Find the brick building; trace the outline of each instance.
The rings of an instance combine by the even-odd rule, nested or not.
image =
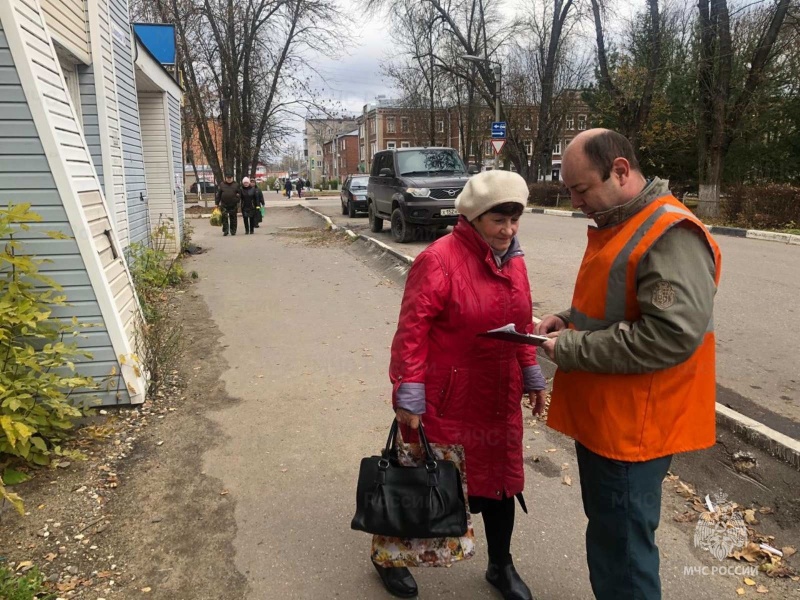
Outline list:
[[[358,129],[353,131],[337,135],[329,141],[324,143],[323,148],[322,179],[343,181],[348,175],[359,173]]]
[[[346,117],[337,119],[321,118],[305,119],[304,144],[304,156],[306,164],[306,173],[300,173],[314,185],[322,179],[323,169],[323,148],[325,144],[339,134],[352,131],[357,127],[355,118]]]
[[[494,113],[483,106],[474,108],[478,113],[473,122],[473,131],[465,131],[466,111],[456,106],[435,110],[433,115],[434,121],[433,144],[431,138],[431,112],[426,109],[404,107],[401,101],[388,99],[379,96],[375,101],[365,106],[358,120],[359,172],[369,172],[373,155],[383,149],[424,146],[442,146],[455,148],[469,163],[491,168],[493,164],[494,154],[489,133]],[[569,103],[565,110],[566,114],[552,154],[552,178],[557,180],[560,174],[561,154],[566,146],[577,133],[589,127],[588,107],[577,91],[566,95],[564,101]],[[537,118],[538,106],[505,108],[510,126],[530,137],[524,141],[529,158],[532,152],[538,125]]]

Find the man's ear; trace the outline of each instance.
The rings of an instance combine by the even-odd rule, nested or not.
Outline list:
[[[612,173],[618,177],[621,186],[624,186],[630,178],[631,171],[630,164],[624,157],[617,157],[612,164]]]

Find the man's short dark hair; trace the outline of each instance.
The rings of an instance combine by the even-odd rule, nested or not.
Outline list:
[[[233,174],[229,172],[227,172],[224,174],[224,178],[233,178]]]
[[[500,204],[493,207],[481,215],[482,216],[490,213],[504,215],[502,216],[518,217],[522,215],[524,208],[519,202],[506,202],[501,204]]]
[[[610,177],[614,161],[618,158],[625,158],[629,163],[632,170],[640,171],[640,166],[632,144],[626,137],[614,131],[608,130],[588,138],[584,144],[583,150],[590,163],[595,167],[600,174],[604,182]]]

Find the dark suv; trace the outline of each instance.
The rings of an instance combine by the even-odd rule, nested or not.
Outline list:
[[[457,223],[458,214],[455,208],[455,199],[460,193],[469,178],[469,174],[457,152],[451,148],[431,148],[391,149],[379,152],[374,155],[367,191],[367,199],[370,227],[373,232],[382,232],[384,219],[390,221],[393,238],[398,242],[405,243],[411,241],[422,231],[431,231]]]

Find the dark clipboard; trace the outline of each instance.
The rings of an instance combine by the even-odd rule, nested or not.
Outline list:
[[[516,331],[514,324],[509,324],[505,326],[482,333],[476,335],[480,337],[495,339],[514,343],[537,346],[540,346],[550,338],[537,335],[520,333]]]

